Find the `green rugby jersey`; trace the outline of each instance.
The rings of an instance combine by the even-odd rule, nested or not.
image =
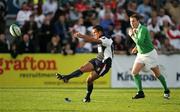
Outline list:
[[[136,45],[138,52],[138,53],[143,54],[147,53],[153,50],[154,48],[153,44],[151,40],[150,34],[147,28],[144,26],[140,24],[139,25],[137,29],[137,31],[132,37],[134,38],[132,38]]]

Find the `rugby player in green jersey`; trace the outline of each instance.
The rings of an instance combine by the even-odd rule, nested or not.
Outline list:
[[[169,99],[170,95],[170,92],[167,86],[164,76],[162,75],[158,66],[158,61],[157,61],[158,56],[156,51],[152,43],[149,31],[148,31],[147,27],[141,24],[140,24],[139,20],[139,16],[138,14],[134,14],[130,16],[130,21],[131,29],[129,30],[129,34],[131,38],[132,38],[136,45],[132,50],[132,53],[137,53],[137,57],[136,58],[132,69],[132,73],[134,80],[135,83],[137,87],[138,91],[136,95],[132,97],[132,99],[136,99],[143,98],[145,97],[142,86],[141,82],[141,78],[139,74],[139,73],[143,68],[144,67],[150,68],[152,70],[153,74],[156,78],[158,78],[162,85],[164,89],[164,97],[165,99]]]

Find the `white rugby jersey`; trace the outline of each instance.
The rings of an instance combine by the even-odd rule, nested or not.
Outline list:
[[[102,61],[106,60],[107,58],[111,58],[112,59],[114,51],[113,48],[114,50],[113,46],[113,42],[111,38],[107,38],[106,36],[102,36],[98,39],[100,39],[102,43],[100,44],[98,44],[98,52],[97,59],[101,60]]]

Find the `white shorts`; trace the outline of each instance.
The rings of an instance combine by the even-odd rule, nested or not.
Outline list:
[[[149,69],[152,68],[156,67],[158,64],[158,56],[156,50],[155,49],[150,52],[145,54],[142,54],[138,53],[136,59],[135,58],[135,63],[141,63],[145,65],[145,67]]]

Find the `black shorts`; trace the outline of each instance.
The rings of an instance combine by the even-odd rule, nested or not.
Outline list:
[[[112,62],[111,58],[107,58],[104,62],[101,61],[96,58],[94,58],[89,61],[94,67],[94,70],[98,75],[103,76],[108,72],[111,67]]]

